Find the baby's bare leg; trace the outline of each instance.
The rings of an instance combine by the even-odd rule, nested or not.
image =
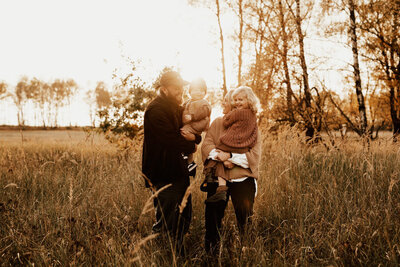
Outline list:
[[[220,177],[218,177],[218,185],[221,186],[226,186],[226,180],[224,178]]]

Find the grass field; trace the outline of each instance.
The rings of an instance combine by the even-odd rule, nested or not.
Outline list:
[[[88,135],[81,131],[0,131],[0,260],[2,266],[27,265],[87,265],[190,266],[205,265],[207,261],[203,246],[204,226],[204,205],[205,195],[198,188],[202,178],[199,174],[194,181],[193,204],[193,218],[190,231],[186,238],[187,258],[175,260],[168,243],[150,236],[154,215],[152,210],[144,209],[151,195],[144,185],[140,172],[140,141],[129,150],[121,151],[98,135]],[[294,131],[284,130],[277,135],[263,134],[263,152],[253,222],[246,238],[240,241],[236,227],[234,213],[230,204],[226,212],[219,264],[223,266],[326,266],[371,265],[396,266],[400,263],[400,146],[385,137],[372,142],[370,148],[353,138],[345,140],[337,139],[335,148],[328,144],[309,147],[302,145],[303,141]]]

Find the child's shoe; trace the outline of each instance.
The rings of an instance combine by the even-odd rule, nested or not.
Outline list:
[[[215,170],[212,168],[210,169],[205,170],[205,177],[203,181],[200,186],[200,190],[204,192],[208,192],[207,188],[208,186],[208,184],[214,183],[218,183],[218,181],[219,180],[215,179],[215,174],[214,176]]]
[[[227,193],[228,187],[226,186],[218,186],[218,187],[215,194],[211,196],[205,200],[205,203],[213,203],[221,201],[226,201],[227,199]]]

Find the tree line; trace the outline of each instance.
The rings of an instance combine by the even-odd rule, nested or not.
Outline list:
[[[226,38],[231,38],[236,43],[237,83],[251,86],[258,94],[269,118],[282,123],[302,125],[310,139],[318,138],[320,130],[328,130],[332,125],[345,123],[360,136],[374,138],[373,134],[382,128],[391,126],[395,137],[400,133],[400,37],[400,0],[323,0],[319,1],[303,0],[188,0],[189,4],[207,6],[214,14],[220,48],[221,62],[221,89],[226,93],[225,42]],[[310,68],[312,49],[306,50],[307,35],[310,28],[318,33],[319,38],[326,40],[344,40],[341,44],[352,54],[352,60],[348,62],[349,68],[340,71],[345,79],[344,91],[348,94],[348,99],[341,99],[334,92],[334,88],[329,88],[322,78],[318,79],[319,66]],[[234,36],[225,36],[223,26],[224,13],[233,13],[236,18],[236,28]],[[245,57],[252,57],[248,65],[243,64]],[[342,55],[333,55],[339,59]],[[327,60],[319,57],[320,61]]]
[[[59,127],[59,112],[61,108],[71,104],[71,100],[76,94],[79,88],[78,84],[72,79],[56,79],[51,82],[47,82],[34,77],[30,79],[24,75],[17,83],[16,86],[12,87],[4,81],[0,81],[0,101],[5,101],[10,98],[15,106],[17,111],[18,126],[22,126],[27,125],[26,112],[34,112],[35,118],[39,118],[42,127]],[[111,105],[111,94],[104,83],[100,81],[97,84],[95,89],[86,91],[85,101],[89,106],[89,111],[90,121],[94,127],[95,124],[97,110],[105,107]],[[34,108],[26,109],[28,104],[32,104]]]

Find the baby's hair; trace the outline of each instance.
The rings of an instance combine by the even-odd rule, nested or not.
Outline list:
[[[251,88],[246,86],[241,86],[234,90],[231,96],[232,98],[237,95],[243,92],[244,94],[245,92],[249,105],[250,108],[256,115],[260,109],[260,102],[257,96],[256,96]]]
[[[194,86],[199,87],[205,92],[206,95],[207,93],[207,86],[205,80],[201,78],[198,78],[194,80],[190,83],[189,92],[191,92]]]

